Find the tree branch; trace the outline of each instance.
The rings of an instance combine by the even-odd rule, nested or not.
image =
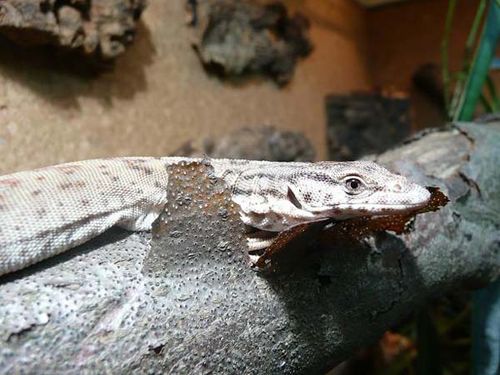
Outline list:
[[[427,298],[467,284],[491,281],[500,274],[499,217],[500,123],[486,125],[458,124],[449,129],[424,134],[399,148],[378,156],[378,160],[426,185],[438,185],[452,201],[440,211],[418,215],[411,233],[400,236],[385,232],[352,245],[322,242],[289,271],[268,276],[257,273],[248,266],[242,227],[236,209],[222,182],[209,176],[210,166],[175,166],[169,188],[170,199],[165,213],[154,229],[150,249],[147,234],[130,234],[115,229],[86,245],[0,280],[0,373],[203,373],[319,373],[350,356],[355,350],[376,340],[384,331],[420,306]]]

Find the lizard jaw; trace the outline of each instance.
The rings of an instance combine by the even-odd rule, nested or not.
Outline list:
[[[331,217],[335,219],[345,219],[362,216],[377,216],[402,213],[414,211],[426,206],[430,200],[431,194],[427,189],[417,185],[415,185],[415,194],[407,194],[403,197],[397,193],[387,194],[378,201],[372,197],[374,203],[369,202],[351,203],[340,204],[331,210]]]
[[[430,200],[431,194],[428,189],[413,183],[409,183],[402,188],[398,185],[398,189],[389,187],[385,190],[378,191],[364,198],[348,200],[344,202],[337,204],[333,207],[320,209],[314,214],[341,220],[346,219],[363,216],[377,216],[402,213],[411,212],[426,206]]]

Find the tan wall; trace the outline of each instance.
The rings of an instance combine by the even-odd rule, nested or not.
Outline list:
[[[134,44],[118,61],[114,70],[95,79],[88,79],[49,66],[50,58],[17,51],[0,50],[0,174],[72,160],[121,155],[164,155],[172,152],[188,140],[200,137],[220,135],[236,127],[247,125],[273,124],[281,128],[304,131],[318,149],[320,158],[325,156],[325,123],[324,96],[329,93],[369,88],[370,84],[365,55],[363,12],[358,6],[348,0],[308,0],[296,2],[312,19],[311,35],[316,48],[310,57],[299,63],[291,85],[279,90],[272,82],[251,82],[237,88],[206,75],[190,45],[191,32],[185,24],[186,18],[183,1],[151,1],[143,16],[144,23]]]
[[[370,65],[373,83],[377,86],[410,92],[412,104],[412,129],[417,130],[431,126],[440,126],[447,120],[444,111],[435,103],[412,88],[412,76],[419,67],[427,63],[433,63],[441,67],[441,45],[444,34],[445,22],[449,0],[413,0],[375,9],[369,12],[366,18],[367,23]],[[458,71],[462,66],[465,45],[479,2],[475,0],[463,0],[457,2],[448,49],[449,65],[452,73]]]
[[[448,5],[448,0],[417,0],[394,4],[390,6],[374,9],[368,13],[367,22],[369,37],[370,61],[373,80],[375,85],[386,86],[393,86],[399,89],[406,90],[410,89],[412,75],[420,65],[431,62],[441,64],[441,43],[444,35],[445,21]],[[457,6],[453,24],[453,29],[449,45],[449,57],[451,70],[456,71],[461,67],[465,44],[478,4],[477,0],[463,0],[457,2]]]

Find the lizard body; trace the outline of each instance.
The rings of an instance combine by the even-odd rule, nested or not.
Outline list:
[[[183,161],[202,161],[198,159],[168,157],[164,158],[132,157],[81,161],[16,173],[0,177],[0,275],[18,270],[86,242],[115,225],[134,231],[149,230],[167,202],[168,166]],[[215,176],[223,179],[231,190],[233,200],[239,205],[241,217],[244,223],[259,230],[278,233],[300,224],[328,219],[343,219],[360,216],[387,215],[409,211],[426,204],[431,194],[426,189],[371,162],[339,162],[293,163],[220,159],[210,159]],[[253,244],[257,249],[269,243]]]

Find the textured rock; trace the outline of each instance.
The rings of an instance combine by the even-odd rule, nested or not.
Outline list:
[[[378,157],[378,161],[426,185],[438,185],[452,201],[440,211],[418,215],[411,233],[399,236],[384,232],[359,243],[345,244],[320,242],[287,273],[265,276],[250,269],[244,247],[243,228],[236,214],[236,208],[223,184],[211,176],[209,163],[173,166],[171,171],[175,177],[169,181],[169,201],[162,219],[156,223],[150,248],[147,235],[112,231],[85,245],[0,280],[0,373],[63,373],[67,374],[124,373],[283,373],[320,373],[368,344],[423,303],[426,299],[467,284],[489,281],[500,275],[499,208],[500,122],[486,125],[460,124],[450,129],[424,134],[403,146]]]
[[[195,146],[191,141],[172,154],[177,156],[200,157],[208,156],[214,158],[224,158],[258,160],[281,161],[313,161],[315,157],[315,151],[310,141],[300,132],[280,130],[272,126],[262,126],[258,127],[246,127],[240,128],[222,137],[216,138],[205,139],[200,147]]]
[[[136,23],[146,5],[146,0],[67,0],[63,1],[53,0],[3,0],[0,4],[0,32],[14,42],[31,45],[43,45],[48,44],[57,46],[64,50],[72,50],[99,61],[113,59],[125,51],[126,45],[132,41],[135,33]]]
[[[297,59],[308,55],[312,49],[312,45],[307,35],[307,30],[309,26],[307,19],[298,14],[289,17],[284,5],[277,2],[266,5],[260,5],[255,2],[240,0],[205,0],[193,6],[193,22],[199,36],[194,45],[203,64],[210,70],[225,76],[240,76],[247,73],[269,75],[280,85],[288,83],[292,76]]]
[[[375,93],[355,93],[350,95],[330,95],[326,97],[326,106],[328,130],[329,159],[334,160],[355,160],[366,155],[383,152],[402,141],[410,135],[410,102],[406,96],[392,96]]]

